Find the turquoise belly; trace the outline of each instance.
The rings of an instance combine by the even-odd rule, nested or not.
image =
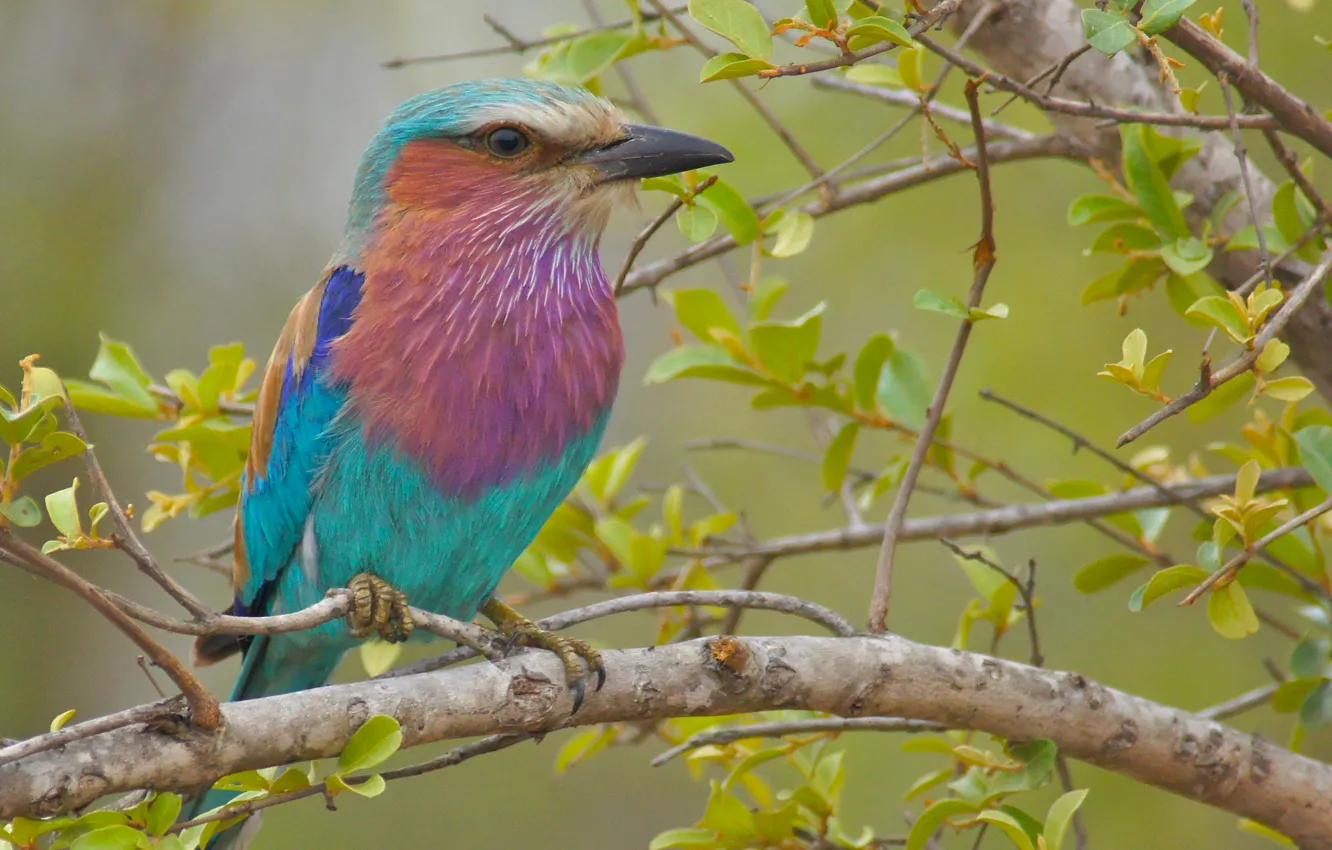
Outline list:
[[[390,445],[368,445],[358,430],[340,443],[323,472],[311,513],[317,564],[303,563],[301,547],[280,579],[281,589],[274,597],[294,610],[320,601],[329,587],[343,587],[359,572],[373,572],[406,594],[413,606],[461,619],[471,619],[554,510],[571,491],[595,453],[608,417],[603,416],[589,433],[571,442],[558,459],[468,500],[439,491],[420,467],[399,455]],[[340,620],[302,634],[310,640],[344,642],[349,647],[356,643]]]

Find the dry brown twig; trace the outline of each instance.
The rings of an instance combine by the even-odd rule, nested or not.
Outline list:
[[[944,408],[974,324],[970,317],[961,321],[937,388],[888,517],[879,558],[869,616],[869,627],[872,632],[884,632],[890,607],[891,585],[896,549],[910,497],[943,415]],[[976,141],[975,168],[980,186],[981,220],[980,236],[973,253],[975,273],[966,304],[968,311],[978,309],[995,260],[996,249],[993,232],[994,204],[991,190],[987,146],[979,104],[979,80],[968,80],[966,94],[971,115],[973,134]]]

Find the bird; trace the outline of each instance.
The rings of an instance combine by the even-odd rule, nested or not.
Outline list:
[[[633,198],[638,181],[734,161],[729,150],[711,141],[670,129],[631,123],[616,105],[586,89],[543,80],[499,78],[462,82],[410,97],[391,114],[369,144],[357,169],[342,239],[319,280],[291,311],[262,375],[235,524],[232,613],[243,617],[292,613],[322,600],[330,588],[350,588],[353,600],[347,619],[287,634],[246,637],[211,635],[196,640],[194,662],[201,667],[243,653],[231,702],[323,686],[345,653],[373,633],[396,643],[413,633],[412,606],[467,621],[482,612],[502,632],[529,646],[553,650],[563,661],[577,708],[584,695],[584,668],[605,680],[598,653],[580,640],[547,634],[493,595],[502,577],[573,488],[598,449],[616,393],[625,352],[614,292],[598,256],[601,235],[615,209]],[[215,789],[195,799],[191,813],[207,811],[235,795]],[[239,827],[222,832],[210,847],[235,846]]]

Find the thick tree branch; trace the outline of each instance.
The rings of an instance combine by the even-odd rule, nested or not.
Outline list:
[[[384,713],[400,720],[407,748],[434,741],[513,732],[541,732],[576,725],[800,707],[843,716],[894,716],[980,730],[1016,740],[1051,738],[1065,754],[1273,827],[1309,848],[1332,848],[1332,768],[1212,721],[1095,683],[1077,674],[1043,670],[1000,659],[919,644],[889,635],[839,638],[718,638],[604,653],[608,681],[573,718],[558,659],[545,652],[528,652],[497,665],[479,664],[448,671],[325,688],[224,706],[225,723],[217,733],[155,731],[141,727],[123,728],[0,767],[0,816],[38,816],[73,810],[107,794],[138,788],[187,789],[233,771],[335,755],[368,717]]]

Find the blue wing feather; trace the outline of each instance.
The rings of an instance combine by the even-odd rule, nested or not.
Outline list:
[[[315,494],[316,478],[339,436],[329,427],[345,403],[346,388],[326,379],[331,344],[352,326],[354,309],[360,303],[364,274],[345,266],[334,269],[325,283],[318,314],[316,336],[308,361],[298,369],[298,351],[288,355],[267,464],[262,475],[256,475],[252,487],[242,486],[241,516],[250,575],[236,591],[236,614],[263,613],[270,591],[300,543]]]

